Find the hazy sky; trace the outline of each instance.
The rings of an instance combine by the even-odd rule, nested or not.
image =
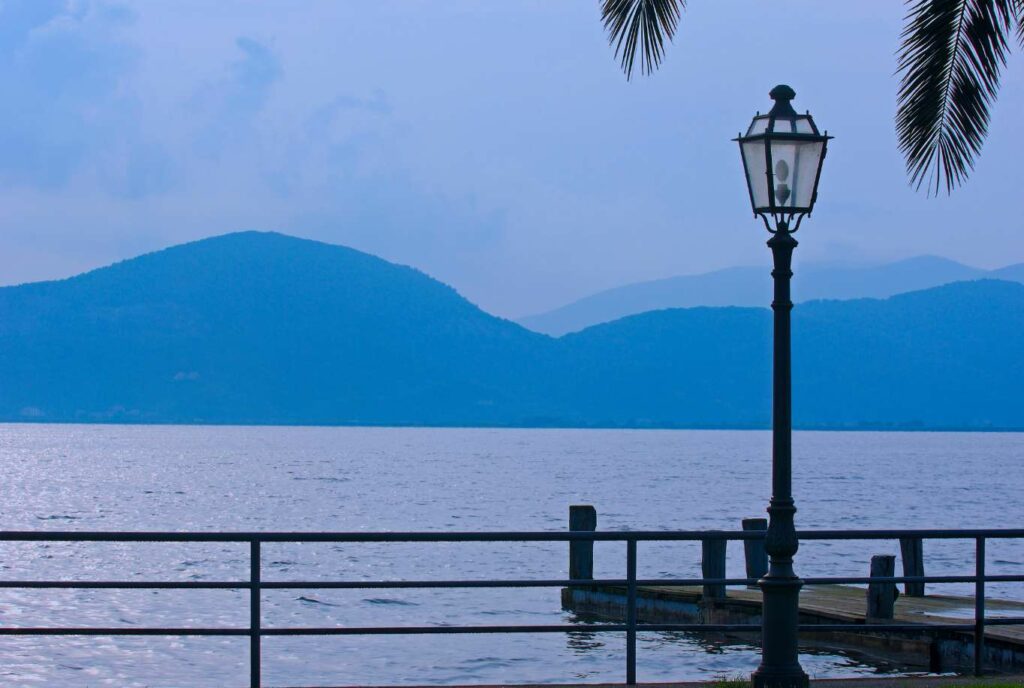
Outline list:
[[[1024,260],[1024,222],[1021,211],[1024,150],[1024,62],[1018,50],[1007,71],[985,152],[968,186],[949,198],[929,199],[908,187],[893,133],[895,56],[904,8],[898,1],[824,2],[817,0],[693,0],[662,71],[627,84],[605,41],[596,0],[432,0],[316,1],[152,0],[133,2],[74,0],[0,0],[0,282],[7,284],[65,276],[174,243],[242,229],[269,229],[351,246],[426,270],[490,311],[511,317],[546,309],[604,287],[740,264],[769,264],[764,229],[751,218],[734,137],[756,111],[769,108],[768,89],[789,82],[799,94],[795,103],[836,136],[823,175],[816,214],[801,230],[801,260],[866,261],[935,253],[989,268]]]

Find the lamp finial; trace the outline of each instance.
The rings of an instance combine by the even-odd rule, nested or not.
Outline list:
[[[789,102],[796,96],[795,92],[789,85],[781,84],[774,87],[768,95],[776,102],[769,114],[776,117],[795,117],[796,113]]]

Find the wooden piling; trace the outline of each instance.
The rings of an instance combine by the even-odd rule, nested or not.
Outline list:
[[[760,579],[768,571],[768,558],[765,548],[765,538],[744,540],[744,549],[746,569],[746,578],[751,579]],[[747,531],[767,531],[768,522],[767,518],[747,518],[742,520],[742,530]],[[757,584],[750,584],[747,588],[757,588]]]
[[[594,579],[593,557],[594,541],[570,541],[569,550],[569,578],[573,580]],[[569,509],[569,531],[595,531],[597,523],[596,508],[591,505],[571,505]]]
[[[702,574],[705,579],[724,579],[726,575],[726,549],[727,541],[723,539],[708,539],[702,541]],[[721,600],[726,598],[726,586],[722,584],[704,584],[703,589],[703,597],[705,601],[712,600]]]
[[[877,583],[869,583],[867,594],[867,609],[866,614],[867,620],[891,620],[894,616],[894,604],[899,594],[896,585],[890,582],[881,582]],[[895,555],[875,555],[871,557],[870,578],[890,578],[895,576]]]
[[[900,538],[903,567],[903,575],[907,577],[912,576],[924,577],[923,542],[922,538]],[[925,582],[905,582],[904,591],[908,597],[925,597]]]

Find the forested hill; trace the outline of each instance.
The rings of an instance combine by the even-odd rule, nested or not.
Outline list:
[[[0,288],[0,420],[95,422],[619,426],[642,427],[766,427],[770,421],[770,311],[757,308],[691,308],[646,312],[555,339],[483,312],[447,286],[415,270],[346,248],[269,233],[245,232],[169,248],[68,279]],[[802,427],[1024,428],[1024,284],[983,279],[880,299],[802,303],[794,312],[794,419]]]

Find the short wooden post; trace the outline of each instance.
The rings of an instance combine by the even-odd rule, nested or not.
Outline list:
[[[765,537],[744,540],[744,548],[746,568],[746,578],[751,579],[760,579],[768,571],[768,559],[765,547]],[[747,531],[766,531],[768,523],[767,518],[747,518],[742,520],[742,530]],[[757,584],[749,584],[747,588],[757,588]]]
[[[923,542],[921,538],[909,538],[900,538],[903,567],[903,573],[905,577],[915,576],[924,577]],[[904,587],[905,594],[910,597],[925,597],[925,582],[905,582]]]
[[[724,579],[726,575],[726,549],[727,541],[723,539],[707,539],[702,541],[702,573],[704,579]],[[705,601],[709,600],[726,599],[726,588],[724,584],[704,584],[703,589],[703,597]]]
[[[593,579],[593,541],[571,540],[569,548],[569,578],[575,580]],[[569,509],[569,531],[595,531],[597,523],[596,508],[590,505],[571,505]]]
[[[868,619],[889,620],[894,617],[894,605],[899,593],[895,584],[890,582],[882,582],[878,583],[869,583],[867,594],[867,610],[866,615]],[[890,578],[895,576],[895,555],[876,555],[871,557],[870,578]]]

